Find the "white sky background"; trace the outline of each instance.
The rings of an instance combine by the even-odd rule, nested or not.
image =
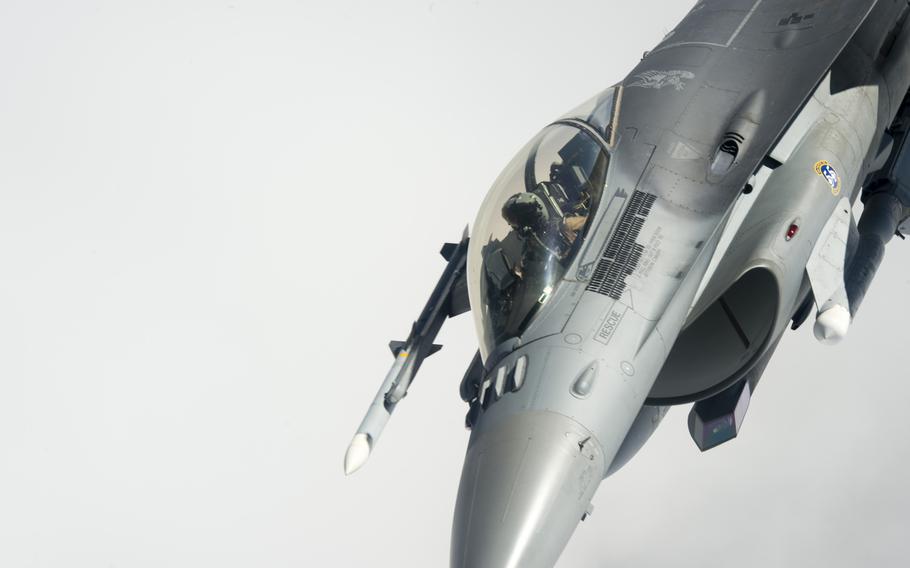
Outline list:
[[[342,476],[342,454],[392,359],[385,343],[404,337],[443,267],[438,246],[458,237],[501,168],[540,127],[624,75],[684,14],[690,3],[665,1],[463,2],[15,2],[0,2],[0,567],[121,567],[446,566],[453,506],[467,437],[457,385],[475,348],[471,320],[465,315],[442,330],[443,351],[428,361],[365,468],[349,479]],[[910,550],[910,442],[904,415],[908,394],[905,333],[910,279],[910,244],[895,242],[845,344],[829,349],[814,343],[809,325],[786,337],[757,391],[740,439],[702,455],[687,434],[684,409],[675,409],[637,459],[601,486],[592,517],[578,528],[560,567],[806,567],[904,566]]]

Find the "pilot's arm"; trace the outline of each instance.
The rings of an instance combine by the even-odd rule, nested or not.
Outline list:
[[[570,244],[574,243],[577,236],[584,226],[588,218],[587,216],[568,216],[563,219],[562,226],[562,232]]]

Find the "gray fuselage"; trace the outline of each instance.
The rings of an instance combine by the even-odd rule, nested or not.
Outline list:
[[[524,228],[523,243],[538,242],[560,262],[558,284],[546,286],[516,336],[501,341],[504,325],[490,327],[497,310],[517,309],[518,295],[508,296],[506,286],[529,286],[530,260],[509,261],[507,239],[483,234],[502,205],[490,193],[471,238],[468,267],[471,303],[483,342],[485,376],[471,397],[471,435],[458,496],[452,539],[452,566],[463,568],[552,566],[587,509],[602,478],[622,465],[646,441],[669,405],[703,399],[740,380],[772,351],[787,323],[808,294],[806,265],[828,221],[844,198],[852,204],[866,175],[875,167],[882,138],[908,88],[908,34],[899,28],[902,3],[844,2],[769,2],[747,1],[702,1],[620,84],[560,120],[559,127],[574,129],[603,147],[610,161],[595,207],[562,218],[585,220],[585,229],[569,238],[564,252]],[[492,250],[504,268],[490,268]],[[494,279],[497,302],[487,299]]]

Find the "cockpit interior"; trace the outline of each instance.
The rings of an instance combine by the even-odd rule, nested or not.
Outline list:
[[[529,144],[510,165],[491,190],[475,226],[472,242],[483,243],[475,252],[475,284],[482,298],[485,343],[491,348],[503,340],[519,335],[550,296],[580,247],[584,234],[604,188],[609,162],[609,154],[603,141],[586,129],[569,123],[561,122],[548,127]]]

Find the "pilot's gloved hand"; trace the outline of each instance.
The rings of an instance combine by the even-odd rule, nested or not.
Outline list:
[[[579,233],[584,227],[588,218],[587,216],[569,216],[562,219],[561,232],[570,245],[574,243]]]

